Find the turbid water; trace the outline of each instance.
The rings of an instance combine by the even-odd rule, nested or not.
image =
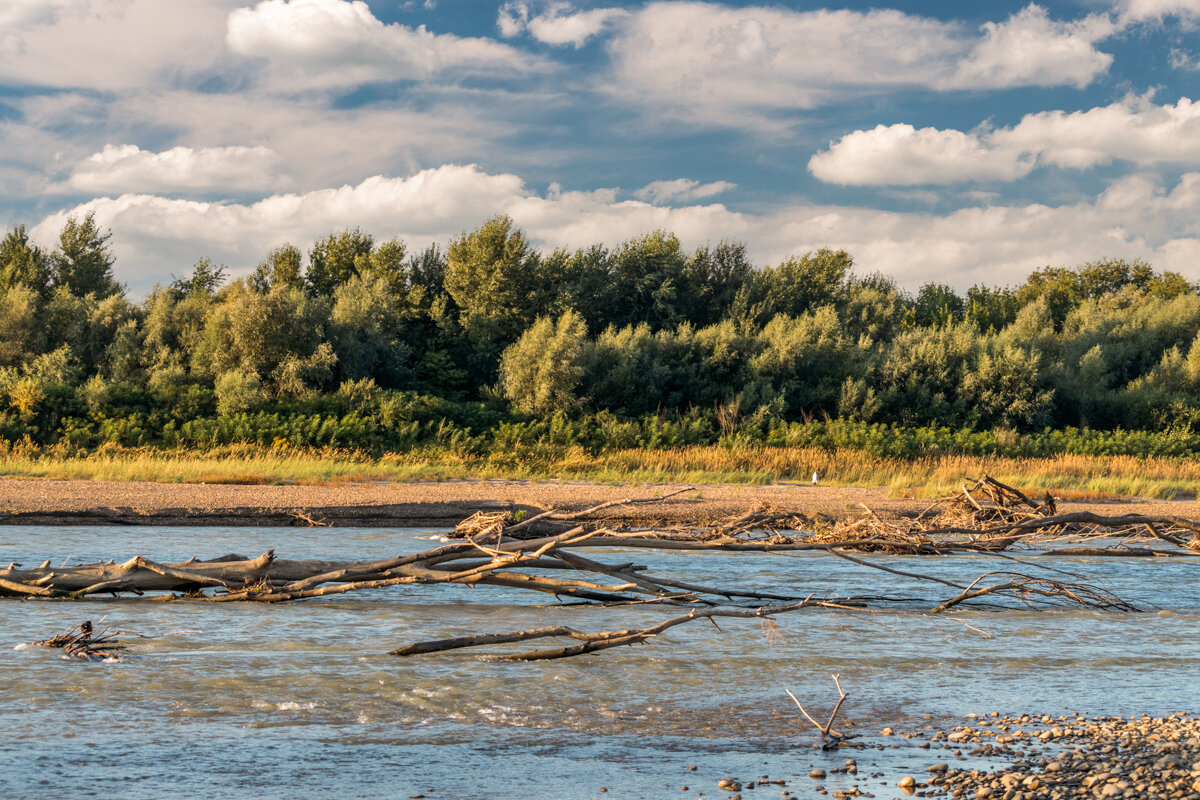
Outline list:
[[[969,712],[1133,714],[1194,710],[1200,691],[1200,560],[1057,558],[1043,564],[1079,573],[1149,610],[1138,615],[1081,611],[971,610],[933,621],[914,616],[805,612],[780,617],[774,632],[749,619],[679,626],[654,643],[561,662],[506,663],[469,651],[398,660],[385,652],[412,640],[558,624],[596,630],[658,620],[674,612],[649,606],[613,609],[549,606],[538,595],[496,588],[407,587],[279,605],[136,602],[0,602],[0,797],[165,797],[169,796],[519,798],[624,797],[717,797],[719,777],[782,777],[800,798],[813,793],[809,770],[859,759],[860,775],[831,775],[821,783],[831,791],[856,785],[878,797],[896,797],[896,778],[954,755],[902,739],[900,748],[820,752],[784,689],[824,713],[836,697],[829,674],[837,672],[850,696],[843,714],[869,745],[898,741],[877,736],[884,725],[902,730],[959,721]],[[429,548],[437,533],[406,530],[211,528],[0,527],[0,561],[72,563],[142,554],[159,561],[237,553],[252,556],[272,547],[284,558],[374,558]],[[607,555],[700,582],[808,592],[866,593],[901,598],[904,610],[927,608],[948,595],[938,588],[821,555],[671,554],[640,551]],[[63,662],[54,651],[23,647],[88,619],[157,638],[129,638],[133,657],[121,663]],[[934,559],[871,556],[888,566],[968,579],[997,565],[971,556]],[[765,800],[782,790],[756,791]]]

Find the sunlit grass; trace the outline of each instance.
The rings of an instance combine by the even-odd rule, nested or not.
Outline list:
[[[1101,499],[1125,496],[1156,498],[1194,497],[1200,484],[1200,461],[1176,458],[1066,455],[1027,459],[947,455],[908,460],[876,457],[860,451],[778,447],[736,448],[705,446],[653,450],[631,449],[592,453],[580,447],[544,445],[493,452],[459,452],[439,446],[381,455],[357,451],[280,449],[238,445],[203,452],[103,447],[94,452],[76,453],[59,448],[15,445],[0,449],[0,474],[10,477],[128,481],[247,484],[325,484],[467,478],[556,479],[643,483],[669,482],[766,484],[781,481],[808,481],[815,470],[826,484],[888,488],[895,495],[934,496],[957,490],[965,479],[985,474],[1025,490],[1079,499]]]

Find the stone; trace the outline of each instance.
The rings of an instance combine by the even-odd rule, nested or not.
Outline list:
[[[815,779],[822,779],[826,778],[827,774],[824,769],[817,768],[813,770],[809,773],[809,777]]]

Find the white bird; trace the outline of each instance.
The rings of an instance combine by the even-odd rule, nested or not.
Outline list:
[[[812,475],[812,483],[814,486],[818,484],[819,479],[819,475],[817,471],[814,471]]]

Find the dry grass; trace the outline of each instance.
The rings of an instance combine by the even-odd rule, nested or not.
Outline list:
[[[661,450],[633,449],[594,454],[577,447],[539,447],[494,453],[468,454],[428,447],[376,457],[360,452],[329,450],[300,451],[238,446],[203,452],[108,448],[82,455],[18,445],[0,451],[0,474],[12,477],[203,483],[273,484],[286,483],[315,484],[460,478],[573,479],[612,482],[765,483],[808,480],[815,469],[826,483],[854,486],[887,487],[892,493],[934,497],[957,489],[964,477],[986,474],[1027,491],[1053,490],[1056,495],[1079,499],[1105,499],[1129,496],[1172,498],[1195,496],[1200,483],[1200,462],[1184,459],[1064,455],[1029,459],[941,456],[907,460],[880,458],[859,451],[788,448],[751,448],[695,447]]]

